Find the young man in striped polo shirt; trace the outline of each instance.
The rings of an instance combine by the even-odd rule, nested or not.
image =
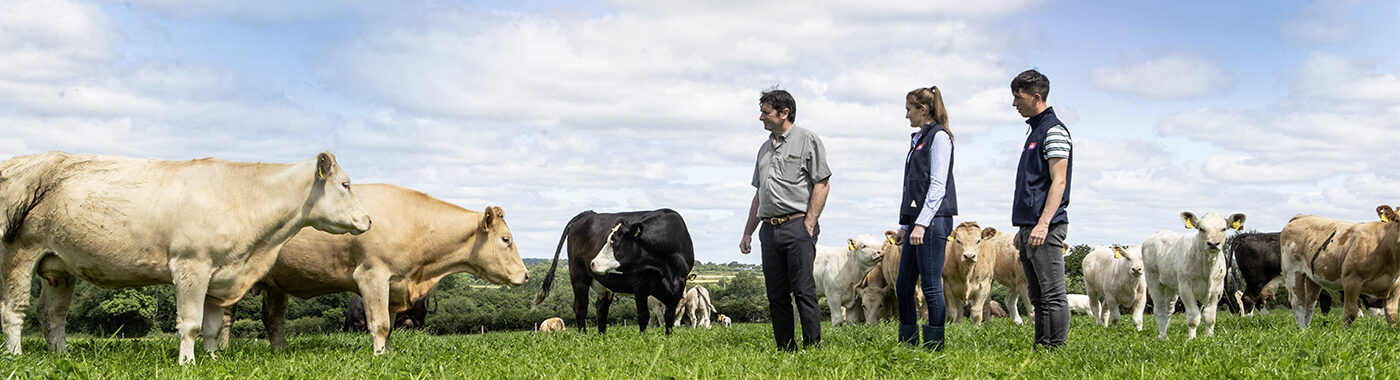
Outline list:
[[[1026,141],[1022,148],[1017,172],[1012,214],[1012,224],[1020,228],[1015,239],[1023,269],[1027,277],[1029,296],[1034,307],[1035,344],[1039,347],[1052,350],[1066,342],[1070,312],[1068,308],[1065,285],[1065,269],[1063,256],[1068,223],[1066,208],[1069,204],[1072,173],[1072,159],[1070,133],[1046,102],[1049,89],[1049,79],[1035,70],[1026,70],[1011,81],[1013,105],[1030,126]]]

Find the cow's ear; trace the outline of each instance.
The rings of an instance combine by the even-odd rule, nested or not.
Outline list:
[[[324,180],[332,174],[335,167],[335,158],[329,151],[319,153],[317,157],[317,180]]]
[[[1193,213],[1189,212],[1182,212],[1180,215],[1184,223],[1186,229],[1196,229],[1199,224],[1199,220]]]
[[[697,274],[691,273],[687,278],[688,281],[693,280],[694,280],[697,278]]]
[[[495,224],[497,219],[501,213],[499,208],[492,206],[486,208],[481,221],[480,227],[483,231],[487,230]]]
[[[981,239],[985,240],[989,239],[997,235],[998,231],[992,227],[986,227],[981,232]]]
[[[1382,222],[1396,222],[1400,221],[1400,219],[1397,219],[1397,215],[1394,209],[1390,206],[1387,205],[1377,206],[1377,212]]]
[[[1228,220],[1230,228],[1234,229],[1238,231],[1243,231],[1243,223],[1245,222],[1246,218],[1245,214],[1241,213],[1237,213],[1230,216]]]
[[[848,238],[848,247],[849,251],[853,251],[857,250],[857,248],[856,241],[852,238]]]
[[[642,223],[632,224],[628,230],[627,235],[634,238],[639,237],[643,230]]]

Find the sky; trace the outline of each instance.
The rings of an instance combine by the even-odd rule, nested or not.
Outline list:
[[[605,212],[670,208],[682,213],[694,240],[697,261],[759,263],[761,257],[737,252],[754,187],[749,185],[758,149],[768,135],[757,118],[759,93],[775,85],[794,93],[798,124],[822,137],[833,174],[818,245],[840,246],[845,238],[896,228],[903,165],[911,129],[904,118],[903,97],[910,90],[936,84],[943,92],[955,141],[960,213],[954,220],[1009,230],[1014,171],[1027,126],[1011,106],[1010,79],[1023,70],[1036,68],[1051,79],[1050,102],[1072,133],[1075,157],[1068,241],[1072,244],[1137,243],[1159,229],[1183,230],[1181,211],[1247,214],[1246,229],[1277,232],[1294,214],[1314,214],[1354,221],[1376,221],[1375,206],[1400,204],[1400,4],[1389,1],[929,1],[393,1],[116,1],[6,0],[0,3],[0,158],[55,150],[177,160],[211,157],[242,161],[295,162],[331,150],[356,183],[393,183],[475,210],[501,206],[524,258],[551,258],[564,224],[582,210]]]

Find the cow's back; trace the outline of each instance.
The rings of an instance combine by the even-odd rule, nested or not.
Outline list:
[[[1193,245],[1195,238],[1194,234],[1177,233],[1165,230],[1161,230],[1147,238],[1142,245],[1143,265],[1144,273],[1148,275],[1149,282],[1154,278],[1157,283],[1176,289],[1186,263],[1186,250],[1195,249]]]
[[[984,246],[989,246],[995,258],[994,277],[997,281],[1010,288],[1014,288],[1026,285],[1026,277],[1019,258],[1019,252],[1014,245],[1014,234],[1000,232],[989,240],[983,242]]]
[[[1295,217],[1287,223],[1280,234],[1281,258],[1281,265],[1285,271],[1291,266],[1324,287],[1339,288],[1342,266],[1347,254],[1338,238],[1355,223],[1311,215],[1301,215]]]

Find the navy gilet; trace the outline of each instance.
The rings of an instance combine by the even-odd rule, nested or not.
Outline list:
[[[904,170],[904,182],[899,221],[899,225],[913,225],[924,208],[931,181],[930,175],[932,162],[928,149],[933,149],[934,136],[939,132],[948,133],[946,128],[936,123],[930,123],[922,128],[923,135],[911,146]],[[945,192],[935,216],[955,216],[958,212],[955,186],[952,168],[954,159],[950,149],[949,166],[945,186]]]
[[[1017,171],[1015,192],[1013,201],[1012,224],[1016,226],[1033,226],[1037,224],[1044,209],[1052,181],[1049,162],[1043,157],[1044,142],[1049,130],[1053,127],[1062,123],[1056,116],[1052,108],[1047,108],[1045,111],[1027,120],[1031,130],[1022,149]],[[1070,191],[1072,187],[1073,150],[1067,163],[1065,187],[1059,206],[1050,222],[1051,224],[1068,223],[1066,208],[1070,205]]]

